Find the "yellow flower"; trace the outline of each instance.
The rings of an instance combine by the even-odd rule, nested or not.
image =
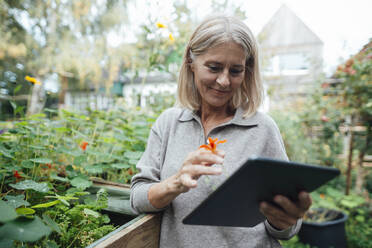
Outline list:
[[[176,40],[174,38],[171,32],[169,35],[169,38],[172,43],[173,42]]]
[[[159,22],[157,22],[156,25],[158,28],[165,28],[167,27],[163,24]]]
[[[29,76],[25,76],[25,80],[26,80],[36,85],[41,85],[41,82],[40,82],[35,78]]]

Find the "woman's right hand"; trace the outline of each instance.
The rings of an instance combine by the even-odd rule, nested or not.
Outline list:
[[[188,154],[182,166],[178,172],[174,177],[174,185],[176,186],[180,193],[186,192],[193,188],[197,187],[197,180],[203,175],[218,175],[222,173],[222,169],[219,167],[214,167],[210,165],[217,164],[223,164],[224,158],[225,153],[221,150],[216,150],[215,153],[205,149],[201,148],[197,150]]]
[[[149,189],[148,198],[151,204],[156,208],[160,209],[166,206],[176,198],[180,194],[188,191],[192,188],[197,187],[197,181],[200,176],[205,175],[218,175],[222,173],[222,168],[210,166],[214,164],[222,164],[224,160],[224,152],[216,149],[214,153],[208,150],[202,148],[188,154],[188,155],[179,171],[174,175],[158,183],[153,184]]]

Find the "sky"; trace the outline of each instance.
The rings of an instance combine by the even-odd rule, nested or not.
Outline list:
[[[372,0],[283,0],[230,0],[230,3],[236,6],[240,6],[242,10],[245,10],[247,18],[245,22],[251,29],[254,34],[257,35],[282,4],[286,4],[324,43],[323,56],[325,66],[324,70],[329,76],[334,71],[338,64],[359,51],[372,37]],[[171,19],[172,6],[173,0],[152,1],[148,0],[136,0],[134,4],[130,4],[129,9],[129,17],[132,23],[138,23],[132,27],[132,33],[141,23],[141,17],[145,17],[149,11],[160,21],[166,23]],[[188,3],[191,8],[193,17],[197,20],[201,20],[210,13],[209,0],[189,0]],[[133,41],[133,35],[126,36],[126,41]],[[112,39],[114,43],[116,39]]]

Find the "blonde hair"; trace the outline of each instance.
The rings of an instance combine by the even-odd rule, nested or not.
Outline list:
[[[177,98],[177,105],[193,110],[200,110],[201,104],[201,98],[194,81],[194,77],[190,66],[196,57],[206,53],[208,49],[228,42],[234,42],[242,46],[246,54],[245,73],[244,79],[242,84],[230,101],[229,105],[233,110],[241,106],[244,110],[244,116],[249,116],[254,114],[262,103],[263,97],[263,88],[260,76],[258,57],[258,49],[256,41],[250,30],[243,22],[236,18],[224,16],[213,16],[204,20],[196,29],[192,35],[186,47],[182,63],[178,80]]]

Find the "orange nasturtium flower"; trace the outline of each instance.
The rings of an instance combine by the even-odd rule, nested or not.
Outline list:
[[[158,28],[165,28],[167,27],[163,24],[159,22],[157,22],[156,25]]]
[[[22,178],[22,177],[16,169],[13,173],[13,176],[18,179]]]
[[[320,194],[320,198],[323,199],[325,198],[325,195],[324,194]]]
[[[36,79],[36,78],[28,76],[25,76],[25,80],[26,80],[36,85],[41,85],[41,82]]]
[[[208,143],[206,146],[205,144],[200,146],[199,148],[204,148],[213,152],[214,154],[216,151],[218,143],[219,144],[227,142],[225,141],[227,140],[222,140],[218,141],[218,138],[212,139],[210,136],[208,139]]]
[[[85,141],[81,143],[80,147],[84,152],[86,149],[86,148],[89,143]]]

